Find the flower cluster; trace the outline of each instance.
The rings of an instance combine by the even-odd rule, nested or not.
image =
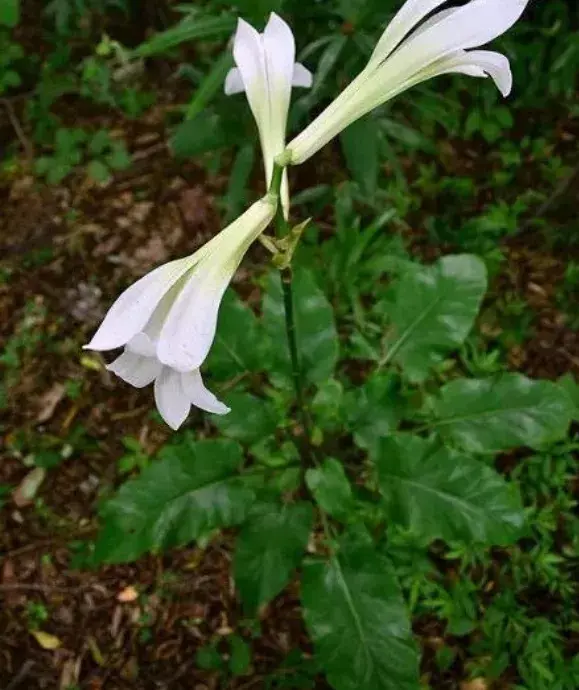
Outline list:
[[[296,48],[291,28],[274,13],[262,34],[240,19],[232,48],[236,66],[228,75],[224,86],[227,94],[245,92],[259,130],[267,188],[271,186],[275,167],[302,164],[357,119],[410,88],[433,77],[454,72],[476,77],[491,77],[505,97],[512,91],[512,77],[508,59],[500,53],[477,49],[506,32],[521,16],[529,0],[471,0],[467,4],[435,12],[447,0],[407,0],[383,33],[366,67],[351,83],[303,132],[286,146],[286,132],[292,88],[312,86],[312,75],[303,65],[295,62]],[[99,351],[125,349],[107,368],[128,383],[140,389],[154,382],[157,409],[170,427],[178,429],[186,419],[192,406],[217,414],[225,414],[230,410],[204,386],[200,371],[214,341],[221,299],[251,243],[263,233],[277,213],[278,203],[287,219],[290,199],[286,169],[278,186],[193,255],[161,266],[132,285],[114,303],[87,348]]]

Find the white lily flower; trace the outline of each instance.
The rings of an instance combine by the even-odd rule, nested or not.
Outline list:
[[[176,431],[186,419],[192,405],[209,412],[222,415],[230,410],[205,387],[199,370],[208,354],[215,336],[219,308],[224,293],[250,245],[267,227],[275,215],[278,199],[269,195],[256,203],[239,218],[191,256],[170,262],[152,271],[123,292],[113,305],[86,349],[103,351],[124,347],[124,352],[106,368],[131,385],[141,389],[153,382],[157,408],[168,425]]]
[[[292,164],[301,164],[353,122],[409,88],[433,77],[449,73],[461,73],[476,77],[491,77],[505,98],[512,89],[512,76],[508,59],[502,54],[484,50],[470,50],[488,43],[504,33],[519,19],[529,0],[472,0],[465,5],[443,10],[424,21],[427,16],[448,0],[407,0],[383,34],[366,67],[319,117],[288,145],[285,154],[278,160]]]
[[[301,64],[295,62],[296,47],[293,34],[287,23],[273,12],[262,35],[248,23],[240,18],[234,42],[233,53],[237,67],[230,71],[225,81],[225,91],[227,95],[246,92],[250,107],[258,126],[266,174],[266,182],[268,189],[272,179],[275,159],[285,149],[287,121],[289,112],[292,87],[310,88],[312,84],[312,74]],[[283,208],[287,215],[289,208],[289,193],[287,175],[284,174],[281,195]]]

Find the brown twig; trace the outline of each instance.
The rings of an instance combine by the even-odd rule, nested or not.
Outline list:
[[[537,209],[532,218],[530,218],[522,225],[521,230],[526,230],[533,226],[534,222],[538,219],[542,218],[555,204],[559,198],[565,194],[579,175],[579,165],[577,165],[565,179],[563,179],[555,189],[549,198]]]
[[[16,134],[16,135],[22,146],[29,163],[31,166],[34,159],[34,148],[26,136],[17,117],[11,102],[7,98],[2,98],[0,101],[5,107],[9,120]]]
[[[30,591],[33,592],[58,592],[77,593],[84,589],[90,588],[93,584],[83,585],[75,588],[73,587],[65,587],[53,585],[41,584],[13,583],[7,583],[5,584],[0,584],[0,597],[4,591],[5,592]]]
[[[5,690],[15,690],[29,674],[34,665],[34,661],[28,659],[23,665],[21,669],[6,687]]]

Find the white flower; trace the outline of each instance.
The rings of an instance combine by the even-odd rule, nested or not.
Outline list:
[[[277,198],[268,196],[256,203],[239,218],[191,256],[158,267],[127,289],[115,302],[86,349],[103,351],[124,347],[124,352],[106,368],[130,384],[140,389],[155,381],[155,399],[160,414],[172,429],[178,429],[188,416],[191,405],[216,414],[226,414],[230,410],[205,388],[199,369],[208,354],[215,336],[219,308],[223,295],[249,246],[267,227],[275,215]]]
[[[472,0],[463,6],[442,10],[423,22],[424,18],[447,0],[407,0],[381,37],[366,67],[323,113],[289,144],[281,159],[286,163],[300,164],[309,158],[350,124],[375,108],[415,85],[436,76],[454,72],[476,77],[491,77],[505,98],[511,92],[512,76],[508,59],[500,53],[481,50],[469,50],[486,44],[504,33],[519,19],[529,0]]]
[[[312,74],[302,65],[295,62],[296,47],[294,37],[290,28],[278,15],[273,12],[262,35],[245,21],[240,18],[234,42],[233,53],[237,67],[231,70],[225,82],[225,92],[229,95],[245,91],[253,114],[258,126],[266,174],[266,182],[269,188],[272,177],[275,157],[285,149],[287,121],[291,96],[292,86],[308,88],[312,86]],[[289,195],[287,178],[284,174],[282,185],[282,202],[285,212],[289,207]]]

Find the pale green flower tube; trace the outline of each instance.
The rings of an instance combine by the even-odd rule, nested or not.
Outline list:
[[[508,59],[500,53],[482,50],[472,50],[493,40],[508,30],[522,15],[529,0],[471,0],[468,4],[438,12],[426,21],[422,20],[447,0],[408,0],[384,32],[366,67],[326,110],[286,147],[285,152],[276,159],[281,164],[302,164],[353,122],[413,86],[436,76],[449,73],[461,73],[476,77],[491,77],[505,98],[512,89],[512,76]]]

